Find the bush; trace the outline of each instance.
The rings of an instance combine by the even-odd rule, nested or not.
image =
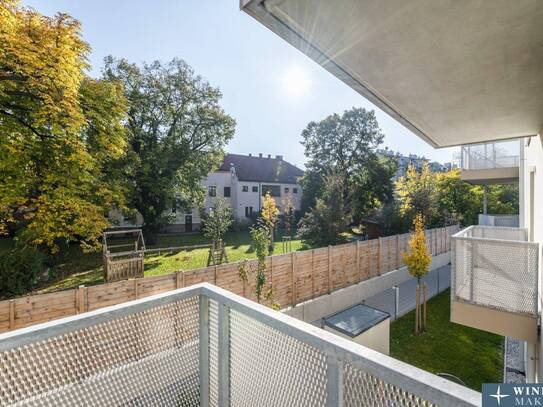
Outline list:
[[[16,248],[4,253],[0,257],[0,298],[24,294],[35,287],[40,277],[40,275],[45,269],[45,255],[33,249],[25,248]]]

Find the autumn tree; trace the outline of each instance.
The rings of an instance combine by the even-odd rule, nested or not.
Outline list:
[[[333,114],[318,122],[310,122],[302,133],[302,141],[308,161],[306,165],[306,171],[301,181],[304,192],[302,209],[307,212],[324,193],[324,178],[332,173],[341,178],[342,192],[342,207],[335,208],[349,221],[358,222],[373,208],[391,200],[393,191],[392,178],[396,169],[394,163],[386,157],[380,157],[375,150],[383,142],[383,134],[379,127],[374,111],[368,111],[362,108],[354,108],[341,114]]]
[[[401,214],[411,220],[415,218],[416,214],[420,214],[431,228],[437,220],[437,214],[438,192],[436,186],[436,176],[431,172],[427,163],[424,164],[420,172],[414,166],[409,165],[405,176],[400,178],[396,184],[396,191],[400,204]]]
[[[89,79],[85,74],[89,46],[81,39],[79,22],[64,13],[48,18],[31,9],[20,7],[17,1],[0,2],[0,112],[0,229],[5,233],[19,232],[19,243],[43,249],[50,254],[58,253],[61,242],[79,241],[84,250],[97,250],[102,231],[107,225],[106,213],[112,206],[122,205],[123,191],[116,177],[105,169],[124,154],[125,132],[121,123],[125,116],[126,106],[121,86],[114,82]]]
[[[271,196],[269,192],[264,195],[260,217],[263,223],[268,229],[270,232],[270,236],[272,235],[276,225],[278,221],[279,211],[276,204],[275,200]]]
[[[221,92],[196,74],[190,66],[182,60],[176,58],[165,64],[157,61],[139,66],[122,59],[106,57],[103,77],[110,80],[117,80],[123,83],[126,97],[130,105],[126,126],[129,144],[125,164],[125,175],[131,188],[128,204],[143,216],[145,237],[151,242],[155,241],[159,228],[170,220],[164,213],[174,196],[178,196],[179,203],[187,208],[201,205],[204,194],[200,181],[219,165],[224,155],[224,148],[234,134],[235,122],[220,106]]]
[[[459,169],[454,169],[450,171],[435,174],[435,182],[437,198],[437,206],[438,218],[441,222],[438,226],[454,224],[470,225],[478,223],[478,214],[482,209],[482,187],[472,185],[462,180]]]
[[[413,224],[414,230],[409,241],[409,251],[402,253],[402,257],[410,275],[417,279],[416,298],[416,310],[415,333],[416,334],[426,331],[427,311],[426,307],[427,293],[427,288],[425,284],[421,286],[421,280],[429,271],[429,267],[432,259],[428,251],[426,244],[426,238],[424,230],[424,218],[420,213],[415,216]]]

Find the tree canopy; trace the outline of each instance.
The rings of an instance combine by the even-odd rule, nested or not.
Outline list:
[[[341,178],[342,207],[337,209],[350,221],[360,221],[367,213],[371,209],[391,199],[393,191],[392,177],[395,171],[395,164],[386,158],[378,156],[375,149],[382,143],[383,135],[378,125],[374,111],[368,111],[362,108],[355,108],[345,111],[342,115],[336,114],[331,115],[319,122],[310,122],[302,133],[302,144],[305,148],[305,154],[308,158],[306,165],[306,171],[301,182],[304,190],[303,211],[315,206],[317,198],[323,196],[324,178],[332,173]]]
[[[176,58],[165,64],[157,61],[139,66],[122,59],[107,57],[105,61],[104,78],[122,82],[129,105],[126,127],[128,134],[128,147],[124,172],[129,188],[129,204],[143,216],[145,237],[153,241],[161,226],[170,220],[164,215],[174,199],[187,209],[193,206],[201,206],[203,191],[200,183],[222,160],[225,146],[233,136],[236,122],[222,110],[220,104],[221,92],[199,77],[185,61]]]
[[[108,81],[90,79],[85,74],[89,46],[81,39],[79,22],[64,13],[49,18],[27,8],[20,7],[17,1],[3,1],[0,5],[0,129],[0,231],[5,233],[19,231],[20,243],[42,248],[51,253],[58,252],[60,242],[79,241],[85,250],[97,249],[102,231],[107,225],[106,213],[113,205],[122,205],[123,195],[117,179],[104,169],[124,155],[125,133],[121,122],[125,119],[126,103],[120,84]]]

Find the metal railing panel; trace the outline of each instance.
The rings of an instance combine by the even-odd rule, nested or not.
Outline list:
[[[18,404],[23,405],[63,404],[80,405],[225,405],[242,406],[265,405],[300,406],[356,405],[395,406],[468,406],[480,404],[480,394],[315,327],[208,284],[195,286],[0,335],[0,405]]]
[[[472,226],[453,236],[453,265],[452,269],[451,294],[454,300],[467,302],[472,304],[514,313],[536,316],[538,307],[537,300],[537,295],[539,243],[527,242],[527,230],[518,228]]]
[[[478,214],[478,225],[483,226],[510,227],[519,228],[519,215],[490,215]]]

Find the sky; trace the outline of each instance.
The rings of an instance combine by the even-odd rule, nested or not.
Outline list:
[[[434,149],[324,69],[239,9],[239,0],[32,0],[26,0],[22,3],[46,15],[53,15],[59,11],[68,13],[82,22],[83,36],[93,49],[90,58],[92,76],[100,77],[103,58],[110,55],[138,63],[156,60],[167,61],[175,57],[182,58],[212,85],[221,89],[223,96],[221,104],[226,112],[236,119],[236,133],[227,150],[232,153],[283,155],[286,160],[303,168],[305,160],[303,147],[300,143],[302,131],[310,121],[318,121],[333,113],[340,113],[353,107],[362,107],[375,110],[380,127],[385,135],[384,146],[405,154],[412,153],[442,162],[451,161],[454,149]]]

